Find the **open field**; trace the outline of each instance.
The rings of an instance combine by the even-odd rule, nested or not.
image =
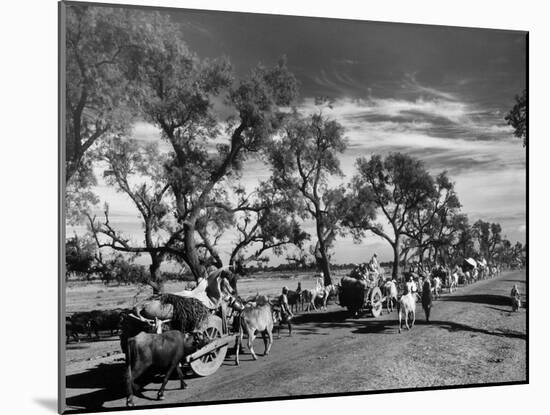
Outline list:
[[[241,366],[236,367],[231,355],[216,373],[206,378],[189,378],[187,390],[178,390],[178,381],[172,380],[168,383],[165,403],[192,402],[329,393],[485,383],[526,381],[526,309],[512,314],[508,295],[513,284],[518,283],[520,290],[525,293],[525,271],[509,271],[494,279],[481,281],[444,296],[434,304],[430,325],[425,323],[421,306],[417,307],[417,325],[410,331],[397,334],[397,315],[384,312],[377,320],[367,316],[355,319],[346,318],[347,313],[337,305],[330,306],[328,311],[303,314],[296,319],[293,337],[287,337],[286,329],[282,331],[282,337],[275,340],[271,354],[254,362],[248,353],[241,356]],[[72,343],[67,346],[67,409],[94,409],[125,406],[122,383],[124,370],[123,356],[119,352],[118,337],[89,342]],[[242,281],[239,287],[243,294],[256,292],[277,293],[283,283],[293,287],[296,280],[272,280]],[[159,383],[147,385],[143,398],[136,398],[136,405],[153,405],[162,403],[154,400]],[[85,295],[68,290],[68,305],[73,308]],[[116,292],[106,290],[104,298],[98,300],[110,303]],[[257,351],[263,352],[261,340],[256,343]],[[312,279],[304,278],[304,284],[314,284]],[[246,387],[235,388],[235,382]]]
[[[67,285],[66,308],[68,314],[79,311],[101,310],[132,307],[137,301],[142,300],[150,296],[152,292],[150,287],[138,287],[134,285],[107,286],[100,282],[87,283],[83,282],[72,282]],[[297,284],[301,281],[303,289],[315,288],[315,272],[307,272],[294,273],[286,272],[271,272],[250,277],[239,278],[238,287],[239,293],[243,298],[258,293],[271,297],[280,294],[282,287],[286,285],[290,289],[296,289]],[[166,292],[177,292],[185,289],[187,282],[168,282],[166,286]],[[347,270],[334,271],[333,282],[337,283],[341,277],[349,273]]]

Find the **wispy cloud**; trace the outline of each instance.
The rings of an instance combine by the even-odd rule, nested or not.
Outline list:
[[[420,94],[424,94],[430,97],[434,97],[441,98],[447,100],[453,101],[458,99],[456,95],[448,92],[442,91],[433,87],[425,86],[420,83],[416,80],[416,73],[406,73],[402,86]]]
[[[491,110],[485,110],[476,104],[434,93],[431,98],[421,97],[414,100],[372,97],[368,99],[346,98],[335,99],[331,108],[322,108],[324,115],[339,121],[344,125],[349,145],[347,151],[341,157],[342,168],[348,180],[355,172],[355,159],[360,156],[369,157],[373,154],[386,154],[397,151],[406,153],[423,161],[429,170],[435,173],[446,170],[454,181],[465,212],[469,214],[472,221],[481,219],[500,222],[509,237],[521,239],[520,225],[525,223],[525,154],[509,127],[505,125],[501,114]],[[311,98],[304,101],[301,107],[304,112],[313,113],[320,110]],[[333,184],[337,184],[340,179],[334,179]]]

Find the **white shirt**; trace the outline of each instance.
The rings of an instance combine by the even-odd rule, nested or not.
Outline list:
[[[413,293],[417,291],[417,287],[415,282],[413,281],[408,281],[406,284],[408,291],[409,292]]]

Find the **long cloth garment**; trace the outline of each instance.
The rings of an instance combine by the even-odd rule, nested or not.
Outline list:
[[[431,306],[432,308],[432,297],[431,284],[429,279],[426,279],[423,285],[422,296],[421,300],[422,302],[422,306],[424,310],[426,316],[426,320],[429,321]]]

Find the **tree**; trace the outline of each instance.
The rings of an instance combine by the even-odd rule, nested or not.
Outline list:
[[[67,9],[66,26],[66,179],[67,183],[79,169],[89,167],[90,160],[83,159],[86,152],[98,139],[109,134],[115,134],[127,130],[131,119],[127,116],[128,94],[128,81],[124,73],[123,62],[133,43],[132,36],[137,30],[131,28],[129,16],[124,10],[80,5],[69,5]]]
[[[408,216],[420,206],[424,206],[436,193],[433,179],[424,166],[422,162],[402,153],[391,153],[384,159],[379,155],[373,155],[370,159],[362,158],[357,159],[357,174],[353,177],[351,186],[352,198],[352,204],[346,216],[346,224],[352,231],[356,239],[363,237],[365,232],[369,231],[381,237],[389,243],[393,250],[394,256],[392,272],[392,277],[397,278],[399,273],[399,263],[402,240],[406,235],[406,226],[408,222]],[[380,215],[390,228],[390,232],[385,230],[382,223],[375,220]],[[375,209],[378,215],[372,213],[371,209]]]
[[[90,229],[94,236],[99,248],[110,248],[118,252],[133,254],[148,254],[152,263],[149,267],[150,277],[147,282],[153,289],[155,293],[162,292],[164,282],[159,268],[169,254],[177,255],[178,251],[174,248],[176,241],[174,237],[162,237],[163,231],[169,227],[169,203],[165,201],[169,187],[163,178],[162,157],[155,142],[141,147],[135,140],[125,139],[112,139],[105,148],[101,158],[108,164],[104,174],[107,183],[126,195],[132,201],[139,213],[143,228],[144,236],[143,243],[136,245],[126,238],[111,225],[109,218],[109,206],[105,205],[103,222],[98,222],[95,217],[88,216]]]
[[[525,89],[521,96],[515,96],[516,103],[507,115],[506,115],[505,119],[509,125],[513,127],[515,136],[523,140],[523,146],[525,147],[527,143],[527,131],[528,127],[527,122],[527,108],[528,104],[527,97],[527,90]]]
[[[115,282],[119,284],[148,284],[149,278],[149,274],[145,267],[134,263],[135,255],[127,255],[117,252],[105,260],[100,250],[96,257],[96,264],[94,267],[94,272],[101,279],[103,283],[107,284]]]
[[[474,223],[472,229],[474,238],[478,243],[480,255],[488,259],[493,259],[496,249],[502,240],[501,231],[502,230],[500,224],[486,222],[480,219]]]
[[[456,233],[456,240],[451,247],[453,254],[454,258],[466,258],[474,256],[475,252],[474,245],[474,237],[472,228],[469,224],[467,215],[458,215],[455,223]]]
[[[512,250],[512,246],[511,242],[507,239],[503,238],[499,246],[496,251],[495,255],[495,259],[500,263],[510,266],[514,256]]]
[[[462,219],[456,217],[461,206],[460,202],[454,188],[454,184],[450,179],[445,171],[435,177],[435,191],[431,197],[427,198],[425,202],[420,204],[415,207],[408,213],[404,234],[412,240],[417,249],[419,261],[423,262],[425,249],[433,249],[437,260],[438,255],[449,248],[458,229],[457,224]]]
[[[66,5],[66,97],[65,148],[66,210],[69,223],[80,223],[89,209],[99,201],[90,188],[97,184],[92,167],[96,145],[106,138],[129,134],[137,113],[137,99],[141,91],[141,82],[135,69],[142,66],[145,50],[157,50],[163,47],[161,39],[178,31],[167,17],[155,12],[105,7],[91,7],[81,4]]]
[[[239,234],[238,238],[231,252],[229,263],[243,266],[248,262],[253,261],[261,257],[266,251],[270,250],[277,255],[282,255],[288,245],[292,244],[301,249],[304,242],[309,239],[309,235],[303,231],[297,218],[294,201],[286,198],[269,182],[261,182],[255,192],[256,198],[251,202],[249,201],[250,195],[242,199],[235,211],[237,216],[235,226]],[[255,247],[254,251],[245,258],[244,253],[247,247]]]
[[[272,68],[259,65],[245,79],[235,79],[227,60],[200,59],[187,49],[176,26],[161,14],[76,6],[70,12],[67,37],[69,53],[67,74],[69,79],[67,98],[67,177],[82,180],[68,196],[76,196],[67,204],[72,206],[71,211],[81,212],[98,201],[87,189],[96,183],[92,168],[93,157],[85,157],[87,150],[101,138],[125,140],[131,135],[131,126],[135,116],[158,127],[171,149],[165,161],[154,165],[160,168],[153,182],[161,183],[158,188],[151,187],[151,180],[142,182],[140,187],[133,186],[132,181],[140,180],[140,173],[131,179],[124,176],[136,167],[132,148],[117,154],[103,151],[97,156],[109,162],[110,183],[128,196],[137,208],[144,227],[144,244],[133,244],[110,224],[108,207],[102,224],[90,216],[89,221],[97,237],[98,245],[129,253],[148,254],[151,258],[151,285],[158,291],[163,280],[157,272],[163,259],[174,257],[187,264],[196,279],[205,276],[205,265],[221,266],[221,260],[216,250],[216,242],[236,219],[237,212],[252,212],[249,205],[238,210],[228,189],[238,177],[247,158],[261,153],[271,136],[276,133],[289,107],[297,94],[296,80],[287,68],[285,58]],[[301,237],[296,221],[290,222],[271,207],[263,205],[250,243],[266,242],[263,250],[276,249]],[[219,113],[230,115],[223,120]],[[168,238],[159,238],[159,234],[167,234]]]
[[[171,233],[178,243],[177,249],[197,280],[205,275],[204,257],[201,261],[200,249],[213,253],[213,245],[208,243],[206,231],[215,211],[232,211],[234,207],[226,191],[227,185],[238,176],[247,158],[261,151],[271,136],[278,130],[284,115],[281,107],[289,107],[296,95],[296,81],[283,60],[273,68],[257,67],[244,80],[234,80],[230,65],[224,60],[201,60],[182,49],[175,38],[166,38],[164,50],[152,50],[145,56],[139,75],[144,84],[141,106],[146,120],[156,125],[171,148],[169,159],[165,165],[166,175],[175,203],[176,228]],[[213,102],[222,102],[225,108],[223,112],[231,114],[227,119],[220,120]]]
[[[304,118],[295,112],[292,117],[285,126],[282,136],[272,143],[270,157],[273,170],[273,184],[289,200],[299,200],[302,204],[296,206],[303,217],[314,221],[316,240],[313,251],[319,269],[323,271],[326,281],[330,281],[330,268],[329,251],[340,229],[341,200],[344,193],[343,189],[330,189],[328,181],[331,176],[342,175],[337,154],[343,152],[346,147],[343,127],[337,122],[324,117],[322,112]]]
[[[66,255],[65,259],[66,263],[66,276],[68,277],[71,273],[89,276],[93,271],[93,267],[97,252],[97,248],[94,241],[89,235],[79,236],[75,234],[73,237],[66,239],[65,246]]]
[[[242,269],[249,261],[256,261],[269,250],[277,256],[282,255],[288,245],[293,244],[300,249],[305,241],[309,239],[309,235],[302,230],[295,212],[293,201],[285,198],[268,182],[261,182],[254,191],[247,193],[243,186],[238,185],[233,187],[231,196],[237,197],[237,203],[233,204],[226,202],[209,204],[207,210],[209,217],[203,216],[197,223],[197,232],[202,241],[197,246],[203,255],[203,263],[221,267],[223,263],[217,250],[218,241],[228,229],[236,229],[238,234],[230,252],[229,263],[235,270]]]
[[[526,245],[524,246],[521,242],[517,241],[515,245],[512,247],[511,252],[511,256],[512,260],[522,265],[524,265],[526,261]]]

